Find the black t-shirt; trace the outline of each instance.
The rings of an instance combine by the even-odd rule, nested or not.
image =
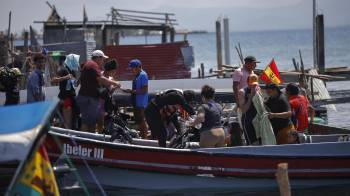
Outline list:
[[[58,96],[60,99],[64,99],[70,97],[75,97],[75,90],[72,83],[71,85],[70,83],[70,90],[67,90],[67,84],[68,80],[64,80],[59,83],[59,87],[60,91],[58,95]],[[57,73],[59,77],[63,77],[71,73],[69,71],[65,66],[64,68],[63,66],[59,68]]]
[[[267,110],[272,113],[279,113],[291,111],[290,105],[287,99],[284,95],[280,94],[279,96],[273,98],[269,98],[266,102],[265,105],[267,106]],[[291,120],[290,118],[286,119],[278,118],[272,118],[274,119],[270,119],[275,135],[276,135],[278,131],[286,127],[291,124]]]
[[[164,106],[171,105],[180,105],[185,111],[191,115],[194,115],[195,113],[194,109],[188,104],[181,93],[177,92],[174,91],[174,92],[165,93],[159,97],[155,98],[154,102],[158,108],[159,109],[163,108]]]

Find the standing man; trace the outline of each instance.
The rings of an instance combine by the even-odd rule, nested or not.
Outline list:
[[[42,69],[43,69],[45,65],[46,59],[44,55],[40,53],[36,53],[35,55],[34,53],[33,59],[34,69],[30,74],[27,81],[27,103],[37,102],[39,101],[43,101],[45,100],[44,85],[44,80],[43,73]]]
[[[267,93],[269,97],[265,104],[269,112],[269,117],[275,136],[276,136],[277,144],[288,144],[288,134],[290,130],[294,129],[291,119],[292,114],[291,110],[290,105],[287,98],[282,94],[279,87],[275,84],[271,83],[271,84],[266,85],[266,93]]]
[[[134,118],[143,139],[147,139],[147,132],[148,130],[147,125],[145,119],[144,111],[148,103],[148,76],[146,72],[142,69],[142,65],[141,61],[137,59],[134,59],[129,62],[129,68],[131,68],[131,70],[135,77],[132,83],[132,89],[126,89],[125,92],[130,93],[131,93],[132,103],[134,110]]]
[[[252,71],[256,68],[256,64],[259,63],[254,56],[248,56],[244,59],[245,65],[244,63],[243,68],[239,68],[234,71],[233,76],[233,87],[234,97],[237,104],[238,97],[238,93],[240,89],[243,89],[247,87],[248,86],[247,81],[248,77],[250,74],[254,74],[254,71]]]
[[[96,128],[96,124],[100,113],[99,112],[99,93],[98,89],[100,84],[107,86],[111,86],[113,88],[120,88],[120,84],[116,81],[107,78],[102,75],[101,70],[105,59],[108,58],[101,50],[96,50],[92,52],[92,58],[85,63],[81,71],[81,78],[80,76],[81,87],[78,94],[77,101],[79,108],[80,106],[81,118],[82,125],[80,130],[85,131],[94,132]]]

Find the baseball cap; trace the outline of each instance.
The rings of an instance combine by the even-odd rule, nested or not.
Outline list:
[[[96,50],[92,52],[92,57],[100,57],[109,58],[109,57],[105,55],[103,51],[99,50]]]
[[[248,56],[244,59],[245,63],[255,62],[256,63],[260,63],[260,61],[256,61],[258,60],[253,56]]]
[[[258,80],[259,80],[257,75],[255,74],[250,74],[248,77],[248,85],[258,85]]]
[[[266,89],[275,89],[279,92],[281,92],[281,91],[278,85],[277,85],[273,83],[269,83],[271,84],[266,84],[265,88],[266,86]]]
[[[135,68],[141,66],[142,65],[141,61],[137,59],[134,59],[130,61],[128,66],[131,68]]]
[[[298,95],[300,90],[297,84],[293,83],[289,83],[286,87],[286,92],[290,94],[291,95]]]

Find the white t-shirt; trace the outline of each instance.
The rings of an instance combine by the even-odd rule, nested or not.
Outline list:
[[[242,89],[247,87],[248,86],[247,81],[247,80],[249,76],[249,75],[254,73],[253,71],[249,72],[244,68],[239,68],[235,70],[233,74],[233,82],[238,82],[239,84],[239,89]]]

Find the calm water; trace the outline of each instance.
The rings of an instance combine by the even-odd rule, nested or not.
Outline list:
[[[299,60],[298,50],[300,49],[302,53],[304,64],[308,67],[312,67],[313,62],[312,49],[312,30],[284,30],[280,31],[241,32],[232,32],[230,35],[230,44],[231,64],[238,64],[239,60],[234,47],[239,43],[241,44],[243,55],[255,55],[262,63],[257,67],[263,69],[269,62],[274,57],[277,65],[280,70],[289,70],[294,69],[292,62],[292,58]],[[340,27],[338,28],[329,28],[325,29],[326,67],[346,66],[350,66],[350,27]],[[208,33],[206,34],[190,34],[187,38],[190,44],[194,47],[195,61],[195,66],[192,70],[192,75],[196,76],[200,63],[204,63],[207,71],[211,68],[216,68],[216,38],[214,33]],[[341,104],[336,105],[337,111],[328,111],[329,124],[344,127],[350,127],[350,115],[348,115],[350,110],[350,104]],[[142,35],[137,37],[126,37],[121,39],[121,44],[144,44],[146,40]],[[331,82],[326,86],[331,90],[343,90],[350,89],[350,82]],[[147,43],[159,43],[161,39],[160,36],[147,36]],[[184,39],[182,35],[178,35],[174,38],[179,41]]]
[[[257,68],[263,68],[270,62],[272,58],[275,58],[278,67],[282,70],[294,69],[292,62],[292,58],[296,58],[299,59],[298,50],[300,49],[303,56],[304,64],[309,68],[312,64],[312,30],[285,30],[281,31],[271,31],[249,32],[232,32],[230,35],[230,46],[231,64],[238,64],[239,60],[234,47],[239,43],[241,44],[243,55],[254,55],[262,62]],[[340,27],[338,28],[329,28],[325,30],[326,64],[329,67],[350,65],[350,27]],[[214,33],[208,33],[206,34],[190,34],[187,38],[189,42],[194,48],[196,66],[193,70],[194,74],[201,63],[205,63],[206,68],[216,68],[216,39]],[[121,39],[121,44],[145,44],[145,37],[140,36],[138,37],[126,37]],[[161,38],[158,36],[148,36],[147,43],[159,43]],[[183,40],[183,35],[177,35],[174,40]]]

